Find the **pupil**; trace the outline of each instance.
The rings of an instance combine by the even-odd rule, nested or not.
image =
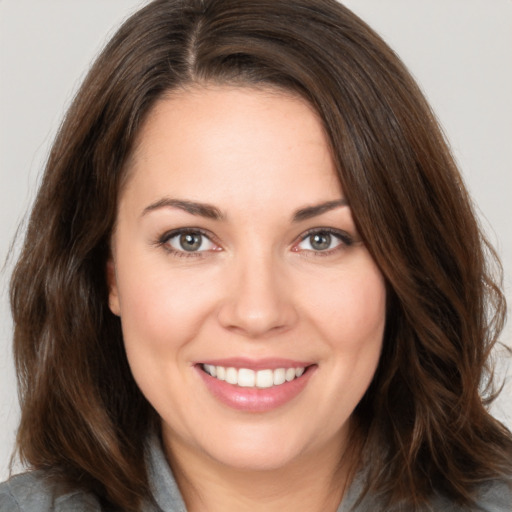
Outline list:
[[[201,245],[202,240],[201,239],[201,235],[190,233],[180,235],[180,244],[182,248],[186,251],[196,251]]]
[[[311,241],[311,245],[315,250],[319,250],[319,251],[328,249],[331,243],[331,235],[327,233],[318,233],[313,235]]]

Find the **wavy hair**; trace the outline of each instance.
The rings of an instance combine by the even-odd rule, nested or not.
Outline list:
[[[487,412],[482,390],[490,383],[489,355],[504,322],[505,301],[488,262],[498,261],[480,230],[469,198],[441,130],[417,85],[393,51],[363,22],[335,0],[155,0],[128,19],[99,56],[70,107],[54,143],[28,225],[24,245],[11,281],[11,303],[14,322],[14,345],[22,412],[17,441],[20,458],[32,468],[45,469],[58,480],[91,490],[119,509],[136,512],[150,493],[144,460],[144,440],[158,418],[135,384],[125,356],[119,319],[109,311],[105,268],[126,164],[142,122],[157,100],[168,91],[198,83],[280,88],[301,95],[316,109],[324,125],[342,185],[361,236],[387,281],[387,320],[383,352],[374,380],[353,415],[361,443],[360,461],[370,461],[366,491],[380,495],[387,509],[405,502],[411,511],[427,503],[432,493],[442,493],[458,503],[472,504],[477,487],[488,480],[512,474],[512,440],[510,432]]]

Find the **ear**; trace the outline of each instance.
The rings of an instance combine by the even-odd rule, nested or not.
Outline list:
[[[115,265],[112,256],[107,260],[106,270],[106,274],[107,282],[109,293],[109,307],[113,314],[120,316],[120,307],[116,272]]]

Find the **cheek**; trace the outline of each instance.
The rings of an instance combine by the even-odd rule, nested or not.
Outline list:
[[[325,399],[324,408],[332,410],[332,422],[334,426],[346,422],[370,385],[380,359],[385,325],[386,309],[386,291],[384,281],[378,269],[374,265],[366,267],[364,272],[348,273],[331,282],[327,293],[317,295],[317,303],[315,309],[317,311],[316,326],[329,348],[324,363],[325,367],[331,377],[325,381],[323,398],[318,399],[320,406]],[[337,404],[333,409],[332,403]]]
[[[334,349],[358,352],[364,350],[368,346],[381,345],[385,322],[386,302],[386,292],[384,280],[377,267],[371,261],[366,264],[346,272],[341,273],[329,280],[324,280],[308,290],[309,309],[314,316],[317,327],[323,331],[325,338],[329,340]]]
[[[159,413],[165,415],[167,407],[175,408],[181,398],[170,390],[182,390],[184,384],[190,376],[187,354],[192,341],[197,337],[210,308],[210,297],[205,293],[208,289],[179,276],[160,271],[153,266],[151,270],[138,273],[130,272],[126,273],[119,289],[121,309],[121,320],[125,350],[133,376],[142,392]]]
[[[158,350],[158,353],[166,351],[193,339],[212,306],[215,291],[205,284],[211,281],[205,276],[198,275],[195,279],[187,274],[161,271],[153,265],[140,267],[146,269],[141,273],[127,272],[123,275],[120,268],[119,291],[121,318],[125,343],[128,350],[140,343],[142,350],[147,347]]]

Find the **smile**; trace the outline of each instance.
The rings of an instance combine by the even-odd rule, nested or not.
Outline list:
[[[217,379],[239,387],[264,389],[282,385],[286,382],[290,382],[302,376],[305,371],[305,367],[268,369],[254,370],[246,368],[239,368],[218,366],[207,364],[203,364],[202,369],[209,375]]]
[[[312,376],[318,369],[318,364],[310,362],[303,362],[281,359],[249,360],[242,358],[232,358],[228,359],[198,363],[194,365],[199,376],[209,392],[215,399],[233,409],[245,412],[256,413],[264,413],[278,408],[296,399],[308,385]]]

